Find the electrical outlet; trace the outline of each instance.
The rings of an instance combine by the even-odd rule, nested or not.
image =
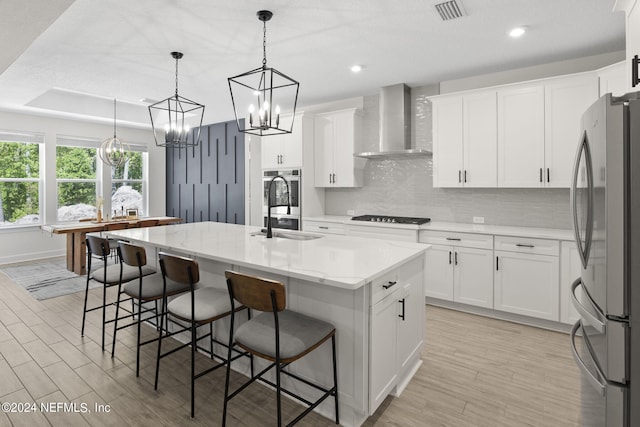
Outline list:
[[[347,210],[347,215],[351,216],[355,215],[355,211],[353,210]]]
[[[473,223],[478,224],[484,224],[484,217],[478,217],[474,216],[473,219]]]

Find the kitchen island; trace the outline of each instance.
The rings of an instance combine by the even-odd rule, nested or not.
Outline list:
[[[257,227],[210,222],[203,222],[144,229],[132,229],[107,232],[110,237],[125,239],[152,249],[197,258],[201,271],[201,283],[227,289],[223,271],[229,269],[282,281],[287,289],[287,307],[332,323],[337,328],[338,380],[341,425],[359,426],[372,414],[388,394],[399,395],[421,364],[420,353],[423,341],[424,323],[424,289],[423,285],[425,252],[429,246],[424,244],[289,232],[282,237],[266,238]],[[298,374],[325,385],[332,384],[330,346],[323,346],[289,367]],[[326,401],[315,410],[330,418],[334,416],[333,403]],[[221,323],[215,333],[221,340],[227,340],[228,323]],[[297,383],[286,385],[303,394],[314,395],[314,391]]]

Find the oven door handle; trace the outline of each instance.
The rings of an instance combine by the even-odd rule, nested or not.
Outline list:
[[[575,292],[578,287],[582,285],[582,280],[579,276],[572,284],[571,287],[570,296],[574,306],[584,320],[601,334],[606,334],[606,321],[604,316],[597,307],[586,290],[587,289],[583,289],[583,294],[588,301],[591,308],[591,310],[587,309],[578,299]]]
[[[570,343],[573,356],[579,368],[583,373],[588,381],[595,389],[601,397],[605,397],[606,387],[606,381],[601,381],[589,370],[577,351],[575,339],[578,329],[582,327],[581,321],[579,319],[573,326],[570,333]],[[599,370],[597,363],[593,363],[599,377],[604,379],[604,375]]]

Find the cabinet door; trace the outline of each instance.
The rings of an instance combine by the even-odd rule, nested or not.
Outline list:
[[[584,112],[598,97],[598,83],[596,74],[579,75],[558,79],[554,79],[545,85],[545,157],[543,179],[546,187],[563,188],[570,188],[575,155],[580,137],[581,117]]]
[[[622,61],[622,62],[617,63],[603,69],[598,72],[599,82],[599,95],[602,96],[608,93],[612,93],[613,96],[619,96],[624,95],[627,91],[626,62]]]
[[[286,168],[302,168],[303,164],[302,155],[303,133],[302,124],[302,115],[296,114],[292,129],[292,133],[282,135],[281,155],[280,160],[280,166]]]
[[[581,262],[575,242],[561,241],[560,256],[560,320],[562,323],[573,324],[580,319],[579,314],[574,307],[570,295],[570,291],[571,285],[576,278],[580,277],[581,273]]]
[[[345,110],[333,114],[333,159],[334,163],[333,172],[333,185],[337,187],[356,187],[362,185],[362,168],[359,168],[356,162],[361,162],[363,159],[355,159],[353,155],[359,145],[361,118],[357,115],[355,110]]]
[[[495,251],[497,267],[495,272],[494,309],[555,321],[559,321],[559,264],[557,256],[551,256],[501,251]]]
[[[458,96],[449,98],[439,99],[434,103],[433,118],[434,127],[433,160],[434,164],[433,181],[433,187],[462,187],[463,152],[463,126],[462,111],[463,101],[461,96]]]
[[[534,85],[521,85],[498,91],[498,187],[542,187],[542,170],[544,166],[544,90],[542,84]]]
[[[423,330],[425,305],[420,283],[407,283],[403,289],[399,298],[396,299],[399,305],[398,322],[398,359],[400,371],[404,370],[415,356],[416,352],[419,352],[423,342]]]
[[[454,249],[454,271],[453,294],[453,300],[457,302],[488,308],[493,308],[493,251],[489,250],[458,247]]]
[[[398,302],[393,293],[374,305],[371,310],[371,318],[370,373],[370,393],[370,414],[372,414],[385,398],[394,386],[397,375],[397,338]]]
[[[451,301],[453,300],[453,248],[449,246],[433,245],[426,252],[426,262],[425,269],[427,273],[425,276],[425,296]]]
[[[277,169],[281,166],[280,161],[280,157],[282,153],[283,139],[283,135],[271,135],[273,136],[262,137],[260,141],[262,153],[262,169]]]
[[[464,149],[463,186],[468,187],[497,187],[497,104],[495,91],[490,91],[464,96],[463,118],[464,132]]]
[[[331,175],[333,172],[333,146],[332,142],[333,130],[333,125],[331,117],[324,115],[317,115],[314,120],[314,147],[315,173],[315,187],[328,187],[332,186],[332,180]]]

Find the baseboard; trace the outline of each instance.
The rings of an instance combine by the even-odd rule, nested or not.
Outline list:
[[[36,252],[31,252],[27,254],[19,254],[17,255],[0,257],[0,265],[5,264],[9,264],[22,262],[29,261],[35,261],[50,258],[65,256],[66,253],[64,249],[58,249],[60,250],[55,250]]]

